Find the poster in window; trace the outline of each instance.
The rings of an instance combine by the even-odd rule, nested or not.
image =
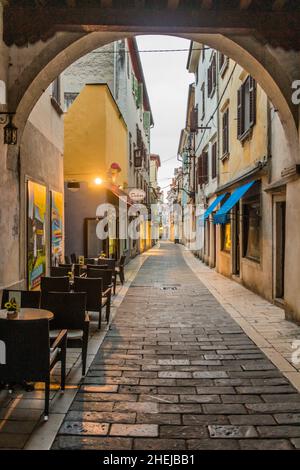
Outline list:
[[[27,187],[27,239],[27,261],[28,283],[29,290],[34,290],[39,288],[41,276],[45,275],[46,269],[46,242],[45,238],[46,232],[45,228],[46,218],[47,195],[45,186],[28,180]]]
[[[231,224],[229,223],[225,223],[223,231],[224,229],[223,250],[229,252],[230,252],[231,248]]]
[[[57,266],[58,264],[63,262],[63,196],[61,192],[51,191],[51,260],[52,266]]]

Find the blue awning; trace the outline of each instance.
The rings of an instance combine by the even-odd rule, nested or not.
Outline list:
[[[205,221],[217,206],[223,199],[227,193],[224,193],[217,197],[212,203],[206,210],[204,214],[200,217],[201,220]]]
[[[228,220],[228,214],[229,212],[234,206],[243,196],[251,187],[255,182],[256,181],[251,181],[251,182],[237,188],[231,195],[219,210],[214,216],[214,223],[217,224],[225,224]]]

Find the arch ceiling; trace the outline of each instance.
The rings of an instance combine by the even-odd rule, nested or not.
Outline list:
[[[261,41],[271,45],[291,49],[300,50],[300,2],[295,0],[129,0],[125,2],[120,0],[5,0],[4,17],[4,40],[7,45],[15,44],[21,46],[41,40],[46,41],[58,31],[86,32],[111,30],[116,31],[152,32],[173,33],[187,32],[218,33],[223,34],[234,31],[239,34],[251,34]]]

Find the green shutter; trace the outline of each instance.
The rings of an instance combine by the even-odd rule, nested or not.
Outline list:
[[[143,122],[144,128],[147,132],[149,130],[151,123],[151,118],[150,111],[144,111],[143,116]]]
[[[136,106],[139,108],[143,107],[142,106],[143,98],[143,84],[137,82],[137,86],[136,101]]]

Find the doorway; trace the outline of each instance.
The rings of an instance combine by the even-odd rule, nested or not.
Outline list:
[[[213,224],[213,257],[212,268],[215,268],[216,266],[216,260],[217,242],[217,237],[216,224]]]
[[[232,226],[233,240],[232,263],[232,273],[237,276],[240,276],[240,208],[239,203],[237,203],[232,211]]]
[[[286,232],[286,200],[275,200],[274,202],[275,222],[274,227],[275,225],[274,264],[274,297],[280,301],[284,300],[284,293],[285,287],[284,283],[285,265],[285,254]]]

